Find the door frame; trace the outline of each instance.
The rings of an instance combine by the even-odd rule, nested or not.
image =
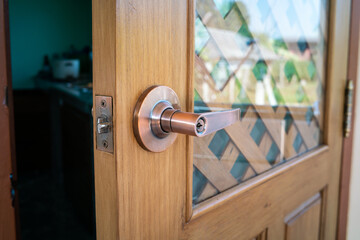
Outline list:
[[[4,218],[0,217],[0,236],[1,236],[7,239],[20,239],[20,229],[18,209],[18,193],[16,188],[12,189],[15,191],[15,198],[12,206],[11,194],[12,184],[10,180],[10,174],[12,174],[13,186],[16,186],[17,178],[15,150],[15,139],[14,116],[14,111],[12,87],[11,68],[10,43],[9,26],[9,7],[8,0],[2,0],[0,3],[0,80],[0,130],[1,128],[0,145],[1,152],[0,159],[0,176],[4,176],[0,181],[4,181],[4,186],[1,182],[2,188],[1,193],[4,197],[4,202],[0,202],[1,215],[6,217]],[[6,200],[6,195],[9,198]]]
[[[360,33],[359,29],[360,15],[358,14],[360,10],[360,0],[352,0],[350,27],[349,45],[348,58],[347,79],[352,80],[354,85],[353,90],[352,106],[351,127],[352,131],[351,131],[349,136],[343,138],[342,160],[341,167],[340,185],[339,200],[338,220],[337,239],[346,239],[347,233],[347,224],[348,216],[350,181],[352,156],[353,142],[353,130],[355,125],[356,95],[356,91],[358,68],[358,61],[359,41]]]

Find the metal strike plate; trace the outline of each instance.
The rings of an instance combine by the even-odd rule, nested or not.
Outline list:
[[[96,135],[96,149],[107,152],[112,153],[114,152],[113,135],[113,122],[112,101],[112,97],[106,96],[95,96],[95,111],[96,131],[95,129]]]

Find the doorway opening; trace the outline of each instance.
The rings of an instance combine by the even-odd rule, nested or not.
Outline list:
[[[9,2],[10,43],[14,104],[16,151],[18,197],[21,239],[95,239],[95,211],[94,188],[92,108],[92,0],[60,0],[50,1],[38,0],[29,2],[25,0],[14,0]]]

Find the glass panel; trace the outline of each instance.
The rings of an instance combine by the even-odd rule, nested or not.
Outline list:
[[[241,121],[230,127],[203,138],[194,138],[193,204],[199,203],[234,186],[296,157],[318,146],[321,142],[323,110],[323,99],[327,26],[327,3],[322,0],[236,0],[196,0],[195,38],[195,112],[217,111],[233,108],[242,108]]]

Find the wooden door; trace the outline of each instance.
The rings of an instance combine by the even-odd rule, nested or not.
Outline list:
[[[8,18],[7,1],[0,1],[0,193],[0,239],[7,239],[12,240],[16,239],[15,218],[15,214],[14,203],[12,199],[12,188],[10,179],[10,175],[15,172],[13,168],[12,160],[14,161],[13,153],[11,148],[11,144],[14,139],[10,139],[13,133],[13,119],[11,91],[10,64],[9,51]],[[10,96],[5,92],[10,90]]]
[[[344,93],[346,76],[349,29],[350,1],[295,1],[265,0],[247,1],[189,0],[185,1],[171,0],[142,1],[138,0],[93,0],[94,95],[110,96],[113,100],[113,121],[114,153],[109,153],[95,149],[95,176],[97,239],[335,239],[337,219]],[[132,126],[134,106],[142,92],[152,85],[170,86],[178,95],[183,111],[193,112],[212,111],[234,108],[241,108],[241,120],[232,126],[204,138],[196,138],[180,135],[165,152],[155,153],[144,150],[135,139]]]

